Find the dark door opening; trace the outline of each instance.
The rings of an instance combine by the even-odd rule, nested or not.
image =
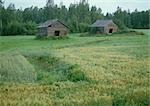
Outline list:
[[[60,31],[55,31],[55,36],[59,36],[60,35]]]
[[[109,29],[109,33],[112,33],[113,31],[113,29]]]

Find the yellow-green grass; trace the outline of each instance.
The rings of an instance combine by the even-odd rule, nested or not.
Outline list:
[[[21,55],[0,55],[0,82],[4,82],[4,81],[13,83],[14,82],[23,82],[21,83],[25,82],[32,83],[35,81],[36,81],[36,76],[37,78],[36,73],[34,67]]]
[[[145,35],[119,34],[111,36],[89,37],[80,37],[75,35],[71,35],[69,39],[61,40],[34,40],[34,37],[26,37],[28,36],[20,37],[0,37],[0,56],[3,57],[0,62],[0,66],[4,66],[0,69],[0,73],[4,69],[10,72],[9,70],[13,70],[20,72],[21,69],[23,72],[26,70],[35,72],[37,76],[35,81],[31,83],[15,83],[15,81],[3,80],[0,86],[0,100],[2,105],[10,105],[14,106],[27,105],[33,106],[34,105],[43,105],[47,106],[51,105],[58,106],[62,105],[67,106],[75,106],[79,105],[92,106],[150,106],[149,74],[150,74],[149,68],[149,64],[150,60],[149,55],[149,47],[150,49],[149,41],[149,37],[150,33],[145,29]],[[21,62],[19,70],[16,69]],[[9,64],[5,64],[9,60]],[[27,68],[27,64],[30,66]],[[16,76],[20,76],[18,73]],[[14,67],[13,69],[10,67]]]

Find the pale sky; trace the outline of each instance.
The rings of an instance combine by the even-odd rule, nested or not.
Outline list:
[[[128,10],[129,8],[132,12],[133,11],[137,8],[139,11],[146,10],[150,9],[150,0],[88,0],[88,1],[90,5],[90,7],[94,5],[95,6],[99,8],[99,6],[102,10],[102,12],[106,14],[107,12],[111,13],[115,11],[116,11],[116,10],[118,6],[122,8],[124,10]],[[34,6],[38,6],[40,8],[45,6],[46,2],[46,0],[3,0],[5,1],[5,5],[6,7],[11,3],[15,4],[16,9],[17,8],[20,8],[25,9],[23,8]],[[54,0],[55,4],[60,4],[60,2],[63,2],[64,6],[65,4],[68,8],[71,3],[76,3],[80,1],[81,0]]]

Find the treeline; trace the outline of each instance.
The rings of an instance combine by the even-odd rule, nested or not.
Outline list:
[[[50,19],[59,19],[65,22],[70,28],[70,32],[74,33],[77,32],[85,32],[89,30],[89,25],[98,19],[113,19],[116,24],[118,25],[121,30],[128,28],[138,28],[145,29],[149,28],[149,16],[150,10],[140,12],[136,10],[133,12],[122,10],[122,9],[118,7],[116,11],[112,14],[108,13],[105,16],[102,12],[101,8],[97,8],[96,6],[92,6],[91,9],[87,1],[86,0],[82,0],[77,4],[71,4],[68,9],[62,3],[58,6],[59,5],[54,5],[53,0],[48,0],[48,1],[45,7],[41,8],[35,7],[25,8],[24,10],[20,9],[15,9],[15,8],[14,4],[10,4],[7,8],[3,7],[4,3],[0,0],[0,34],[3,35],[23,35],[23,34],[27,35],[31,35],[36,34],[36,26],[40,23]]]

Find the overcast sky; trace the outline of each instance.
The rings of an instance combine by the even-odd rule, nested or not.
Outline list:
[[[129,10],[133,11],[137,8],[139,11],[146,10],[150,9],[150,0],[88,0],[90,5],[90,6],[94,5],[101,8],[104,14],[105,13],[109,12],[111,13],[115,11],[118,6],[122,8],[124,10],[126,10],[131,9]],[[24,8],[33,6],[44,7],[46,3],[47,0],[3,0],[5,1],[5,5],[6,7],[11,3],[15,4],[16,9],[17,8],[21,8],[24,9]],[[61,2],[68,7],[71,3],[75,3],[81,1],[79,0],[54,0],[55,4],[58,4],[59,6],[60,2]]]

